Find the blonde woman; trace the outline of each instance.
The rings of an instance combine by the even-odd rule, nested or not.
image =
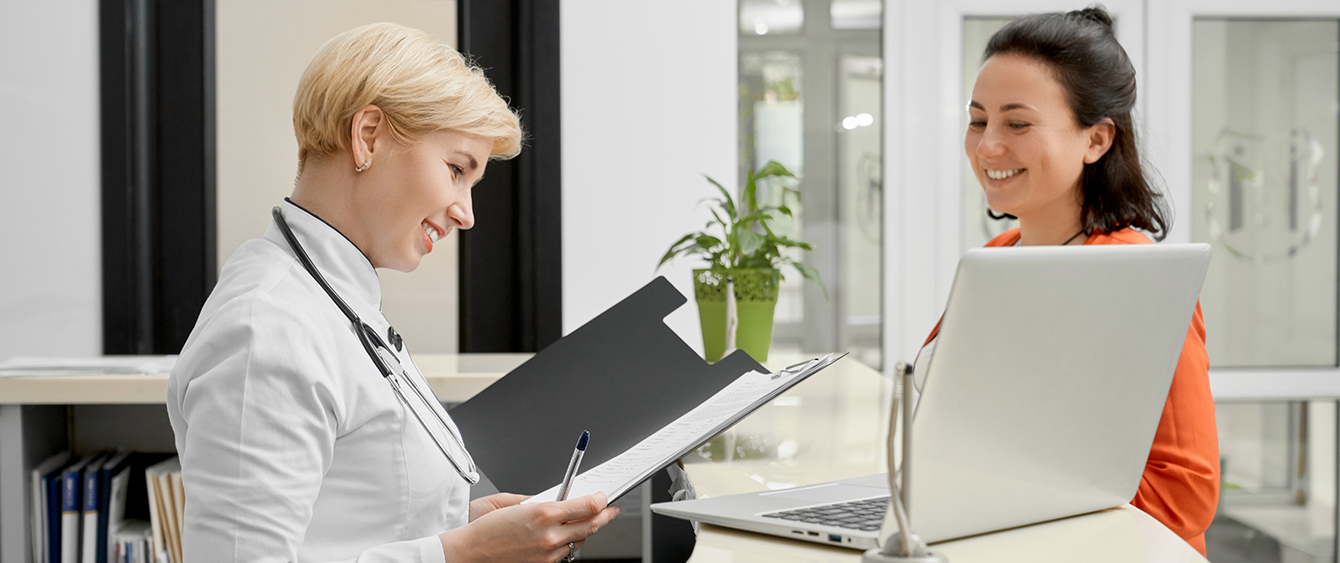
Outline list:
[[[183,541],[186,561],[555,561],[571,558],[584,540],[618,515],[601,494],[555,503],[519,504],[524,496],[501,494],[469,502],[469,487],[479,477],[457,428],[433,396],[390,322],[381,313],[377,267],[411,272],[449,231],[473,226],[470,191],[491,159],[517,155],[522,136],[518,120],[478,69],[422,32],[391,24],[373,24],[342,33],[322,47],[301,78],[294,104],[294,127],[300,149],[296,189],[274,210],[274,221],[261,238],[243,244],[226,263],[171,376],[166,397],[187,493]]]

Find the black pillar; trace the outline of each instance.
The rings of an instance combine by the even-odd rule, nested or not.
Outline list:
[[[520,156],[513,160],[489,163],[484,179],[472,190],[476,225],[460,235],[460,352],[536,352],[558,339],[562,332],[559,59],[559,0],[459,0],[459,50],[482,68],[498,90],[521,115],[528,139]]]
[[[104,352],[110,354],[162,354],[180,351],[216,278],[213,60],[213,0],[99,0],[101,116]]]

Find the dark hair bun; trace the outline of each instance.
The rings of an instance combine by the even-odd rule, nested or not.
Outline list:
[[[1072,15],[1077,15],[1081,17],[1101,24],[1110,29],[1113,27],[1113,22],[1110,16],[1102,4],[1094,4],[1080,11],[1071,12]]]

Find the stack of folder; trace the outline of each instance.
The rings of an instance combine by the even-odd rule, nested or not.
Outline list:
[[[180,524],[184,499],[181,487],[179,462],[164,455],[120,451],[99,453],[81,458],[66,452],[53,456],[35,468],[31,474],[32,563],[180,563]],[[162,491],[163,483],[174,488],[162,496],[161,518],[151,509],[157,501],[155,487]],[[157,541],[154,532],[161,529],[175,540],[176,549],[172,550],[165,541]]]
[[[146,469],[145,475],[149,498],[153,554],[167,554],[168,563],[182,563],[181,531],[184,514],[184,494],[182,482],[180,460],[175,456]]]

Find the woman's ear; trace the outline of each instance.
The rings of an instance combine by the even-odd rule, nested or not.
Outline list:
[[[1108,118],[1104,118],[1099,122],[1089,127],[1087,131],[1088,145],[1084,158],[1084,164],[1091,164],[1100,160],[1110,148],[1115,139],[1116,127],[1112,120]]]
[[[381,135],[384,130],[381,126],[385,119],[383,112],[377,106],[369,104],[354,114],[351,124],[351,155],[354,161],[355,168],[360,171],[370,166],[373,161]]]

